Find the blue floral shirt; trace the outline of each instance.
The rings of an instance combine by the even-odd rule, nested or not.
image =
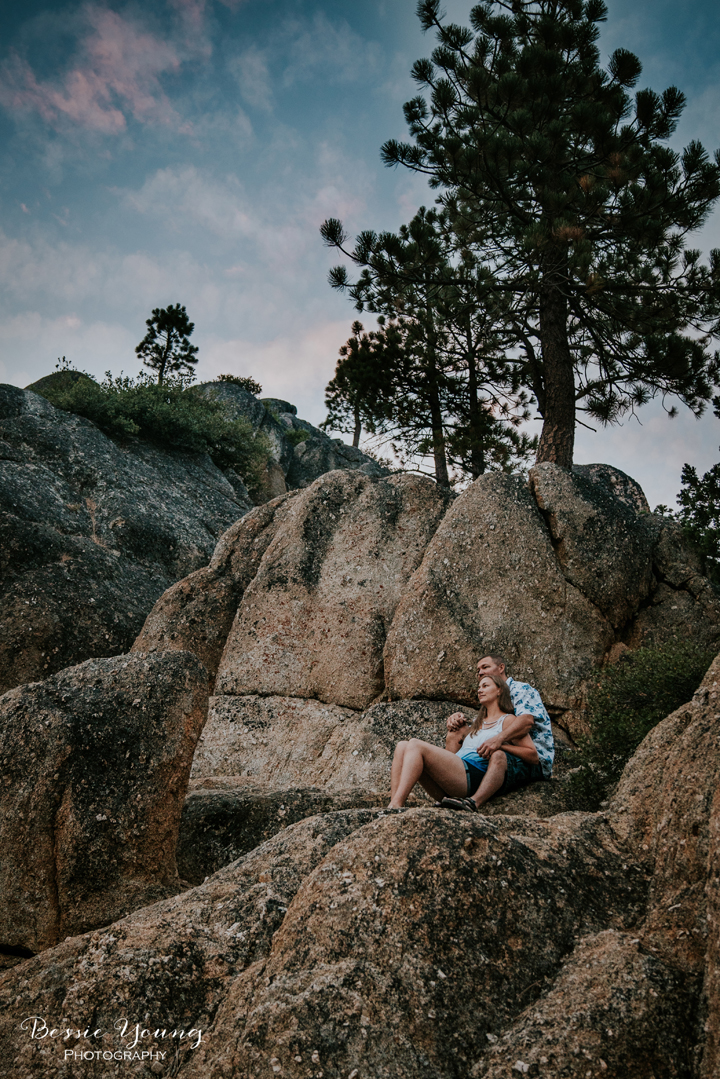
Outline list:
[[[507,680],[514,709],[516,714],[531,714],[535,720],[534,726],[529,733],[535,745],[544,776],[547,780],[551,777],[554,758],[554,743],[550,718],[536,689],[528,684],[515,681],[511,676]]]

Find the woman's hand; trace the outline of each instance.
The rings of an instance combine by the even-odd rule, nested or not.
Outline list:
[[[469,724],[466,716],[462,713],[457,712],[449,716],[446,722],[448,731],[453,732],[458,732],[463,728],[469,726]]]

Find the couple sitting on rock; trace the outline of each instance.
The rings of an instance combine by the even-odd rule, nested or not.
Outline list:
[[[478,696],[480,707],[477,719],[471,726],[463,712],[453,713],[448,719],[445,749],[417,739],[398,743],[392,763],[390,808],[401,808],[417,781],[436,800],[435,805],[445,808],[475,812],[495,794],[508,792],[537,780],[551,777],[554,749],[550,719],[538,692],[531,686],[506,676],[506,662],[501,655],[487,655],[477,665],[479,681]]]

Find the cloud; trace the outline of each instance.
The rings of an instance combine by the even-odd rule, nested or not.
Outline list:
[[[161,76],[179,73],[183,57],[176,43],[162,39],[144,29],[133,20],[101,6],[90,4],[81,11],[86,32],[79,42],[75,61],[61,79],[40,81],[27,61],[15,53],[7,59],[0,72],[0,103],[11,111],[34,112],[57,131],[78,128],[109,135],[125,131],[129,117],[142,124],[165,125],[177,130],[187,129],[171,104],[162,86]],[[182,5],[190,22],[201,13],[202,4],[188,2]]]
[[[210,340],[204,348],[198,370],[198,379],[210,380],[222,373],[230,373],[253,377],[262,384],[264,396],[274,396],[290,401],[298,407],[299,416],[317,425],[325,419],[324,387],[333,376],[340,346],[348,336],[348,319],[340,321],[322,320],[310,326],[300,333],[281,335],[260,344],[240,338]]]
[[[270,111],[272,106],[272,94],[267,55],[255,46],[251,46],[229,61],[229,69],[237,81],[243,98],[248,105],[264,111]]]
[[[232,248],[232,263],[224,272],[237,274],[250,259],[255,260],[256,272],[268,270],[274,275],[286,279],[301,270],[321,249],[318,228],[326,216],[338,216],[344,219],[360,219],[367,205],[367,195],[372,182],[371,174],[361,167],[356,167],[337,149],[323,142],[317,148],[313,168],[307,173],[297,175],[295,189],[290,198],[286,187],[275,191],[270,181],[262,193],[250,196],[236,175],[219,176],[191,165],[159,169],[136,190],[117,191],[124,207],[161,222],[179,234],[194,226],[223,242],[221,249]]]
[[[283,83],[288,86],[321,72],[325,81],[351,82],[360,79],[370,82],[381,66],[382,53],[379,45],[356,34],[345,21],[334,24],[321,12],[316,12],[311,25],[303,26],[299,23],[289,25],[287,50],[290,57],[284,71]]]

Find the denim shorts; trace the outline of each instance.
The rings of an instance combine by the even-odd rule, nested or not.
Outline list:
[[[488,763],[487,759],[482,758],[476,753],[472,753],[470,756],[461,758],[465,768],[467,780],[467,797],[472,796],[477,790],[487,770]]]
[[[540,764],[528,764],[513,754],[506,753],[507,768],[503,783],[497,794],[504,794],[533,782],[543,780],[544,776]],[[461,758],[465,767],[467,779],[467,796],[472,796],[477,790],[487,770],[488,760],[473,752],[467,757]]]

